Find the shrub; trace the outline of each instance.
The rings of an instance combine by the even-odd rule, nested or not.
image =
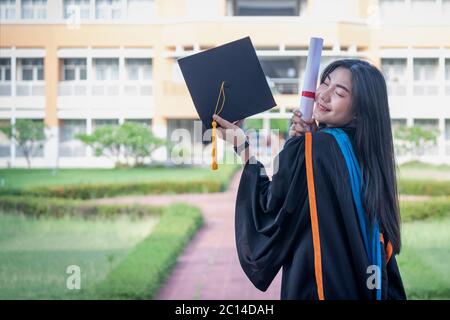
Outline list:
[[[110,197],[133,194],[135,195],[156,194],[200,193],[215,192],[221,191],[222,187],[222,183],[217,180],[196,180],[198,181],[175,182],[165,181],[167,182],[156,181],[150,182],[128,183],[92,184],[86,184],[38,187],[26,189],[7,189],[2,191],[2,194],[43,197],[67,198],[72,199],[90,199]]]
[[[450,181],[444,181],[422,180],[418,180],[401,179],[399,182],[399,194],[417,195],[440,196],[446,196],[450,195]]]
[[[202,216],[199,209],[182,204],[174,204],[165,208],[160,220],[153,230],[151,234],[134,248],[125,259],[108,274],[105,280],[98,285],[93,291],[94,297],[104,299],[153,299],[157,291],[167,278],[176,262],[178,256],[196,231],[202,225],[203,221]]]
[[[428,200],[422,201],[400,201],[400,209],[402,221],[405,222],[416,220],[421,220],[429,218],[440,218],[450,216],[450,198],[447,197],[443,198],[436,198]]]
[[[55,198],[44,198],[17,196],[0,196],[0,211],[5,212],[18,212],[23,214],[32,216],[59,217],[69,215],[87,217],[112,217],[125,214],[135,216],[142,216],[152,214],[161,214],[163,209],[161,207],[130,205],[107,205],[91,203],[75,200],[70,200]]]

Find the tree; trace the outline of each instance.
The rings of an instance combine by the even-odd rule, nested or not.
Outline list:
[[[106,156],[114,160],[116,167],[122,165],[121,160],[125,158],[125,165],[130,165],[130,159],[134,159],[134,165],[142,165],[146,157],[150,157],[155,149],[166,144],[165,141],[154,136],[150,129],[144,125],[133,123],[125,123],[120,126],[106,126],[99,128],[92,134],[83,134],[77,135],[77,138],[94,149],[96,156]]]
[[[120,142],[122,140],[124,152],[127,164],[128,164],[128,158],[130,157],[134,158],[134,164],[137,166],[142,165],[145,158],[150,156],[156,149],[166,144],[165,141],[154,136],[150,129],[144,125],[129,122],[123,124],[119,129]]]
[[[426,150],[427,147],[435,146],[437,143],[437,139],[439,132],[437,129],[424,129],[420,127],[411,127],[403,126],[394,130],[394,138],[396,143],[395,147],[399,152],[407,154],[408,153],[412,155],[418,155]]]
[[[105,156],[113,160],[116,165],[120,164],[121,148],[121,142],[119,138],[119,131],[117,126],[108,125],[99,128],[95,130],[92,134],[79,134],[75,137],[80,140],[84,143],[93,148],[94,152],[96,156]]]
[[[43,147],[46,139],[45,130],[45,126],[43,122],[39,121],[35,121],[27,119],[16,119],[15,125],[11,125],[0,127],[0,130],[18,145],[26,159],[28,168],[31,169],[31,159],[36,153],[39,149]]]

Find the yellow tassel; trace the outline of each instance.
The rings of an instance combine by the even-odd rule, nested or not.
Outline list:
[[[217,158],[217,143],[216,138],[217,140],[216,132],[216,128],[217,124],[216,121],[213,121],[212,124],[212,162],[211,166],[212,170],[216,170],[218,169]]]

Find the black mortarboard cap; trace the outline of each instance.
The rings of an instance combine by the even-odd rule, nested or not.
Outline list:
[[[196,109],[206,129],[210,129],[213,121],[212,117],[214,113],[221,109],[220,116],[228,121],[233,122],[267,110],[275,106],[275,102],[260,64],[250,38],[246,37],[178,60],[179,65]],[[223,83],[223,92],[220,91]],[[225,101],[222,108],[223,97]]]

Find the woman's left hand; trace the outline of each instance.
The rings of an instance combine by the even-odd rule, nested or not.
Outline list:
[[[217,130],[221,133],[217,136],[230,143],[235,147],[239,146],[244,143],[247,137],[244,131],[241,127],[244,120],[240,120],[234,123],[232,123],[224,119],[217,115],[214,115],[213,118],[221,127],[217,126]]]

